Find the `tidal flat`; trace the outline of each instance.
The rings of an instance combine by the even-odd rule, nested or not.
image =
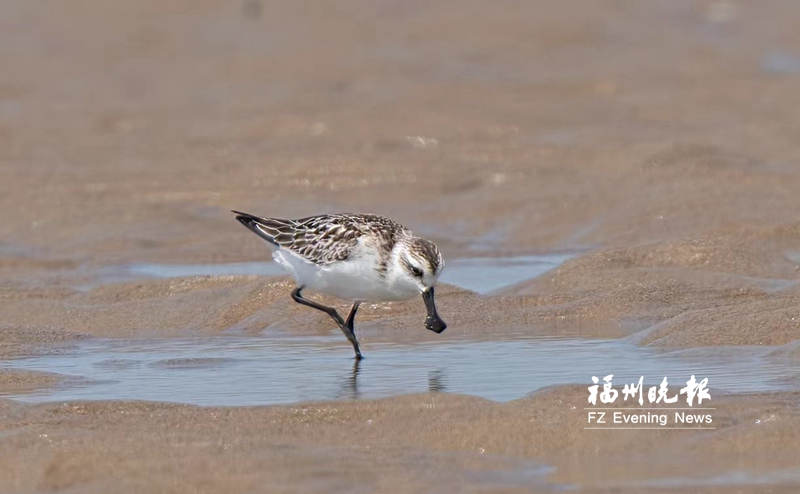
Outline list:
[[[616,1],[420,3],[348,2],[312,8],[301,2],[76,1],[49,4],[12,0],[0,4],[0,378],[0,492],[453,492],[797,492],[800,484],[800,234],[800,89],[796,3]],[[425,330],[422,301],[365,306],[356,326],[367,359],[356,368],[343,336],[325,317],[291,302],[292,282],[269,263],[269,250],[233,220],[231,208],[278,217],[300,217],[326,212],[373,212],[391,217],[436,242],[449,263],[436,300],[449,329],[440,336]],[[712,425],[708,430],[588,430],[588,386],[612,373],[616,387],[637,380],[656,389],[665,375],[676,403],[600,402],[630,415],[652,405],[671,420],[688,406],[680,391],[692,373],[709,378]]]

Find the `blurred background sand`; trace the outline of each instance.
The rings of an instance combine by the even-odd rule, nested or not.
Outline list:
[[[782,357],[800,363],[796,342],[800,335],[800,5],[789,0],[752,2],[649,0],[325,2],[216,1],[40,2],[5,0],[0,12],[0,357],[26,355],[65,341],[95,336],[112,337],[214,335],[233,328],[255,334],[276,321],[295,334],[313,333],[325,320],[290,303],[286,278],[243,276],[205,277],[86,285],[105,267],[134,262],[208,263],[265,260],[268,252],[232,219],[230,208],[286,218],[339,210],[389,215],[438,243],[447,258],[579,251],[559,269],[490,297],[444,286],[438,302],[455,335],[514,331],[610,338],[639,333],[640,343],[664,346],[773,345]],[[546,482],[608,492],[637,492],[652,479],[677,479],[656,487],[677,492],[796,492],[798,479],[774,474],[799,468],[800,392],[720,399],[718,430],[701,435],[676,431],[589,434],[580,427],[584,388],[562,387],[506,404],[445,394],[291,407],[224,409],[124,402],[32,406],[0,399],[0,491],[163,492],[352,490],[417,492],[434,489],[536,490],[548,488],[524,477],[539,464],[555,467]],[[419,304],[409,302],[359,319],[368,338],[400,341],[421,338]],[[54,375],[3,372],[0,389],[53,385]],[[753,474],[739,481],[679,483],[702,472],[707,479],[734,471]]]

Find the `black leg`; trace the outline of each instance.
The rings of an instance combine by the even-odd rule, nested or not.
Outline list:
[[[350,312],[345,323],[345,324],[355,335],[354,328],[354,320],[357,312],[360,306],[360,302],[356,301],[352,307]]]
[[[345,322],[334,308],[322,305],[309,300],[302,297],[301,290],[304,288],[301,286],[292,291],[291,295],[294,301],[298,303],[324,312],[330,316],[337,324],[351,343],[354,349],[356,355],[356,359],[359,360],[363,358],[361,354],[357,340],[354,333],[351,329],[358,303],[355,304],[348,318],[348,323]]]
[[[345,322],[334,308],[322,305],[304,298],[301,294],[302,287],[297,287],[291,294],[293,300],[302,305],[308,306],[326,313],[341,327],[345,326]]]

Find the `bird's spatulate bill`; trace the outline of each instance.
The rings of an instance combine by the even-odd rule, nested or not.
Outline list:
[[[427,316],[425,322],[425,326],[427,329],[437,333],[443,332],[447,327],[446,323],[441,318],[438,314],[435,303],[434,292],[434,288],[432,287],[425,290],[422,295],[427,311]]]

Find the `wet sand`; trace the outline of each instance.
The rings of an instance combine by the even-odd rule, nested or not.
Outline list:
[[[117,489],[175,492],[228,490],[236,492],[259,490],[298,492],[340,490],[416,492],[433,488],[449,491],[470,487],[502,492],[558,490],[573,486],[592,492],[637,492],[658,487],[667,492],[761,492],[792,492],[796,487],[798,473],[795,454],[800,423],[797,393],[715,400],[716,431],[628,431],[584,430],[584,387],[548,390],[504,405],[471,397],[442,394],[412,395],[376,401],[309,403],[290,407],[210,408],[135,402],[100,402],[26,406],[4,401],[0,410],[6,428],[0,447],[4,459],[0,471],[4,486],[13,492],[46,489],[104,492]]]
[[[286,277],[234,275],[123,279],[104,278],[105,269],[136,263],[220,263],[266,261],[269,251],[231,218],[230,208],[289,218],[331,211],[369,211],[391,216],[438,243],[447,259],[571,253],[575,256],[543,276],[484,296],[450,285],[436,291],[450,338],[515,334],[629,338],[641,345],[678,348],[760,345],[773,347],[775,357],[800,364],[800,144],[800,46],[794,1],[712,2],[611,1],[407,3],[351,1],[315,6],[294,2],[97,2],[85,0],[45,6],[13,0],[0,8],[0,359],[57,351],[88,338],[162,338],[247,334],[311,336],[334,334],[324,317],[290,303]],[[541,490],[572,484],[593,491],[795,492],[799,484],[798,392],[714,397],[715,431],[583,431],[585,388],[564,386],[506,404],[435,392],[380,400],[304,404],[285,407],[218,408],[117,401],[35,405],[0,399],[0,491],[24,492],[40,490],[202,492],[353,490],[415,492],[434,489]],[[371,308],[359,316],[358,334],[370,341],[436,341],[422,326],[422,302],[413,301]],[[58,376],[2,370],[0,391],[60,385]]]

